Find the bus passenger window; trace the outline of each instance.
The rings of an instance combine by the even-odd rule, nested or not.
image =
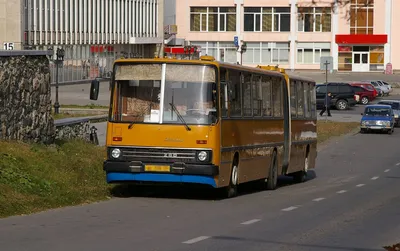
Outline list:
[[[296,82],[297,96],[297,117],[304,117],[304,96],[303,83],[299,81]]]
[[[281,117],[282,115],[282,79],[277,77],[273,77],[275,78],[272,78],[272,93],[274,117]]]
[[[227,82],[221,82],[220,100],[221,104],[221,116],[223,117],[227,117],[228,105],[228,86]]]
[[[221,115],[223,117],[227,117],[228,113],[228,94],[227,75],[227,71],[225,68],[221,68],[220,71],[220,97]]]
[[[246,116],[252,116],[252,112],[251,99],[252,101],[251,94],[251,74],[248,73],[244,75],[243,90],[243,115]]]
[[[272,83],[270,78],[265,76],[263,76],[261,81],[262,99],[262,115],[266,117],[268,117],[272,116],[272,103],[271,99],[272,95],[271,96],[272,88]]]
[[[291,109],[291,113],[292,117],[296,117],[297,115],[297,107],[296,90],[296,86],[294,81],[291,81],[290,84],[290,97]]]
[[[261,82],[261,77],[259,76],[254,76],[253,74],[252,85],[252,90],[253,108],[253,115],[256,116],[261,116],[262,102]]]
[[[241,117],[241,106],[242,104],[240,80],[240,72],[232,70],[230,70],[229,73],[229,84],[228,89],[229,91],[228,96],[229,94],[230,108],[230,117]]]
[[[316,118],[317,117],[316,102],[316,90],[315,83],[311,84],[310,83],[310,87],[311,103],[311,116],[312,118]]]
[[[303,83],[304,85],[304,92],[305,96],[304,98],[305,116],[306,118],[310,118],[311,114],[311,98],[309,88],[310,88],[310,84],[308,83]]]

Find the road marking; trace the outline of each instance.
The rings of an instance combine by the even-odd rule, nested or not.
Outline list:
[[[400,162],[395,165],[398,166],[400,165],[400,164]]]
[[[321,198],[323,197],[319,198],[313,199],[313,201],[317,201],[316,202],[324,200],[326,198]]]
[[[254,219],[244,222],[240,223],[243,225],[247,225],[252,224],[261,220],[262,219]]]
[[[366,185],[364,184],[360,184],[356,185],[356,187],[361,187]]]
[[[290,206],[292,207],[289,207],[281,210],[284,211],[291,211],[298,208],[299,207]]]
[[[339,194],[347,192],[346,190],[341,190],[337,192]]]
[[[210,238],[210,236],[201,236],[194,238],[186,241],[182,243],[187,244],[194,244],[194,243],[202,241]]]
[[[371,180],[375,180],[379,178],[379,176],[375,176],[371,178]]]
[[[385,173],[390,171],[390,169],[387,169],[384,171]]]

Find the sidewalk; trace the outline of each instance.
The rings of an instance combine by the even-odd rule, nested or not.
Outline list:
[[[331,121],[340,122],[360,122],[362,117],[361,114],[345,114],[335,113],[331,113],[332,117],[327,117],[327,120]],[[325,121],[326,119],[326,115],[321,116],[318,114],[317,120],[320,121]]]

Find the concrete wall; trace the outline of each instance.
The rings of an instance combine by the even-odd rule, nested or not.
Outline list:
[[[4,43],[8,43],[13,42],[15,47],[14,50],[21,50],[21,42],[23,31],[22,33],[23,11],[21,3],[21,0],[15,0],[11,1],[5,0],[0,0],[0,50],[3,50]]]

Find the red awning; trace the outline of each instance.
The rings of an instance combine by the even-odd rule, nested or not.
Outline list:
[[[388,39],[386,34],[383,35],[379,34],[380,35],[370,34],[349,34],[345,35],[336,35],[335,42],[338,44],[354,44],[363,45],[378,44],[383,45],[381,44],[386,44]]]

